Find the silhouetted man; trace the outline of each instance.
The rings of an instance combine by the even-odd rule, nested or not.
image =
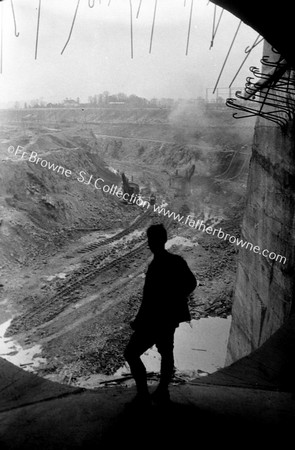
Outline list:
[[[173,354],[175,329],[182,322],[191,320],[186,297],[196,288],[196,280],[182,256],[172,254],[165,250],[165,244],[167,240],[167,232],[163,225],[152,225],[147,229],[148,245],[153,253],[154,257],[147,270],[142,302],[138,313],[131,325],[134,331],[124,353],[125,358],[129,365],[137,387],[137,399],[141,402],[149,404],[150,400],[145,367],[140,358],[143,353],[155,344],[161,356],[161,371],[159,384],[153,395],[155,402],[169,400],[169,391],[168,387],[174,373],[174,359]]]

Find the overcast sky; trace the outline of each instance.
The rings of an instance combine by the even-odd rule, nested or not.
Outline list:
[[[11,0],[4,0],[0,5],[3,16],[2,71],[0,78],[0,102],[35,99],[43,97],[45,101],[58,101],[68,97],[73,98],[80,97],[81,101],[87,100],[88,96],[100,93],[106,90],[112,93],[124,92],[150,98],[154,97],[191,98],[205,96],[206,88],[213,88],[239,22],[237,18],[225,10],[217,32],[213,48],[209,51],[212,29],[214,5],[206,0],[194,0],[188,56],[186,50],[191,0],[158,0],[151,54],[149,50],[155,0],[142,0],[139,18],[136,17],[140,0],[131,0],[133,12],[133,58],[131,58],[130,15],[130,0],[96,0],[93,8],[88,7],[88,0],[80,0],[71,38],[62,56],[61,52],[68,38],[78,0],[42,0],[41,7],[37,59],[35,59],[35,48],[39,0],[13,0],[17,29],[20,37],[15,36]],[[220,88],[228,86],[245,55],[244,49],[255,41],[257,33],[243,23],[219,83]],[[243,86],[251,64],[259,66],[262,50],[261,43],[249,57],[234,86]],[[217,16],[222,11],[217,7]]]

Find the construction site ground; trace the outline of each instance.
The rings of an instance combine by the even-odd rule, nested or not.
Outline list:
[[[147,225],[160,219],[139,210],[139,216],[128,229],[120,230],[111,237],[102,236],[101,232],[95,232],[85,235],[76,241],[68,244],[63,253],[58,253],[46,259],[41,265],[39,261],[34,265],[20,269],[16,278],[14,273],[6,273],[7,295],[10,289],[10,302],[2,305],[8,319],[15,316],[6,333],[7,338],[12,337],[25,349],[37,344],[41,346],[41,356],[46,360],[36,368],[38,374],[60,382],[74,384],[88,378],[92,374],[111,375],[124,364],[123,351],[132,331],[129,324],[139,308],[144,282],[144,273],[153,256],[147,246],[145,233]],[[231,300],[235,273],[236,255],[234,247],[230,244],[226,245],[218,240],[186,227],[177,227],[170,221],[170,241],[173,245],[168,250],[180,254],[185,258],[201,284],[196,290],[190,301],[192,319],[211,316],[227,317],[231,310]],[[230,222],[222,225],[225,229],[234,225]],[[30,362],[26,368],[30,369]]]
[[[231,236],[239,236],[243,212],[251,130],[233,129],[229,118],[226,133],[222,116],[216,119],[216,125],[208,127],[206,119],[197,129],[187,127],[184,122],[172,124],[165,111],[160,111],[154,123],[155,112],[130,112],[130,117],[120,112],[87,110],[94,121],[88,128],[77,123],[74,111],[35,111],[40,120],[33,123],[15,123],[12,111],[1,142],[0,196],[1,268],[0,292],[1,324],[10,322],[2,341],[13,342],[23,350],[38,348],[30,360],[17,367],[1,358],[0,371],[0,389],[3,394],[0,417],[0,440],[3,448],[51,448],[108,448],[113,444],[139,448],[142,441],[154,446],[159,442],[176,448],[191,442],[192,436],[204,445],[224,441],[229,448],[230,428],[254,439],[254,432],[262,438],[268,428],[274,425],[285,433],[295,410],[291,393],[277,385],[243,384],[239,374],[221,381],[222,386],[211,376],[175,376],[171,388],[172,403],[164,410],[156,406],[147,414],[127,406],[136,393],[130,373],[112,382],[115,373],[124,366],[123,350],[132,332],[129,324],[140,306],[146,268],[153,257],[146,243],[146,230],[151,223],[163,222],[168,230],[168,250],[183,256],[200,283],[188,301],[193,320],[211,317],[226,318],[230,316],[237,262],[237,248],[233,244],[152,211],[139,206],[125,204],[118,199],[77,181],[80,170],[105,179],[108,184],[120,184],[119,172],[123,171],[148,193],[156,191],[158,204],[185,215],[190,213],[208,226],[220,228]],[[9,155],[7,149],[19,145],[29,152],[34,151],[43,159],[70,169],[73,177],[67,178],[38,165]],[[148,373],[151,391],[158,380],[158,373]],[[4,355],[7,359],[18,355],[17,347]],[[146,120],[148,124],[139,126],[140,120]],[[74,119],[70,124],[59,122]],[[112,114],[108,122],[105,114]]]
[[[156,192],[158,205],[165,201],[171,211],[179,212],[184,205],[187,213],[194,210],[204,224],[219,227],[230,235],[238,236],[240,232],[246,176],[244,168],[247,157],[241,144],[249,141],[250,131],[240,136],[228,126],[228,136],[223,132],[224,144],[216,143],[216,136],[224,125],[218,116],[216,128],[208,131],[206,123],[202,124],[202,137],[193,126],[191,131],[167,123],[167,112],[161,112],[159,122],[153,123],[154,113],[149,111],[149,136],[145,128],[134,123],[133,110],[130,119],[133,123],[123,123],[127,114],[115,111],[117,123],[96,123],[84,128],[76,124],[46,123],[46,118],[51,120],[52,111],[38,111],[44,115],[40,123],[24,124],[23,131],[15,121],[4,126],[1,144],[1,249],[3,256],[1,262],[1,323],[11,320],[4,339],[12,339],[25,350],[38,345],[39,351],[33,359],[21,366],[49,379],[72,385],[83,385],[94,374],[109,377],[124,365],[123,351],[132,331],[129,324],[139,308],[144,282],[144,275],[152,255],[146,244],[146,229],[152,222],[165,222],[169,236],[169,250],[184,257],[200,283],[190,300],[192,319],[230,316],[236,265],[237,248],[232,244],[165,217],[136,205],[126,205],[113,195],[103,194],[92,186],[78,182],[78,173],[83,169],[88,176],[101,177],[109,184],[120,185],[120,177],[112,168],[132,174],[137,182]],[[72,177],[67,178],[44,167],[10,154],[8,148],[19,146],[29,154],[33,151],[46,161],[58,164],[72,171]],[[187,169],[196,166],[192,181],[185,179]],[[54,111],[72,119],[77,111]],[[217,177],[225,172],[232,182],[225,183]],[[182,143],[172,141],[176,132]],[[98,111],[105,116],[110,111]],[[41,364],[33,363],[42,357]],[[147,113],[136,111],[139,116]],[[6,357],[13,356],[13,350]],[[238,147],[240,155],[235,154]]]
[[[117,446],[137,449],[142,446],[157,448],[180,448],[193,445],[211,448],[220,447],[233,448],[288,448],[292,445],[295,411],[294,388],[294,316],[257,351],[230,366],[202,379],[170,386],[171,402],[164,405],[155,405],[147,409],[134,404],[135,388],[122,385],[89,390],[52,382],[27,372],[2,359],[0,361],[0,388],[1,392],[0,413],[0,438],[1,448],[9,450],[60,449],[105,449]],[[283,374],[289,374],[289,385],[281,379]],[[152,393],[154,386],[151,382],[149,388]]]

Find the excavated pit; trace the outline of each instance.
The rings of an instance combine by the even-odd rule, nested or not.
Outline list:
[[[161,221],[168,227],[170,250],[184,256],[200,284],[189,301],[194,324],[211,317],[229,323],[236,268],[237,246],[195,229],[191,221],[202,220],[204,225],[219,228],[233,236],[239,236],[243,210],[253,128],[239,128],[227,111],[203,114],[190,109],[191,122],[177,111],[161,110],[123,111],[111,109],[83,110],[83,127],[77,110],[33,110],[34,119],[30,122],[25,111],[1,111],[4,137],[1,143],[1,227],[1,296],[2,340],[6,345],[1,356],[14,358],[15,364],[53,380],[71,384],[96,386],[101,377],[113,377],[124,365],[123,350],[131,332],[129,322],[139,307],[145,271],[152,256],[146,245],[145,231],[149,224]],[[98,179],[111,186],[121,186],[121,172],[140,186],[143,198],[149,200],[151,192],[156,195],[156,205],[163,205],[172,212],[189,218],[185,224],[155,211],[153,205],[148,208],[123,202],[114,194],[101,191]],[[214,367],[214,361],[198,364],[194,360],[182,370],[201,375],[208,372],[207,367]],[[31,356],[31,360],[16,359],[26,352]],[[217,326],[208,320],[209,328]],[[178,340],[179,345],[189,342]]]

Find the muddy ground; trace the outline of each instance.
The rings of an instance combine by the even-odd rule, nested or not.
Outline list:
[[[69,244],[65,252],[48,258],[42,265],[38,264],[28,270],[24,268],[18,272],[17,280],[10,295],[13,300],[13,310],[18,314],[8,330],[7,336],[13,336],[24,348],[38,342],[42,347],[42,355],[48,362],[37,370],[41,376],[56,375],[52,378],[65,382],[93,373],[112,374],[124,364],[123,351],[132,331],[129,326],[129,322],[135,315],[140,304],[145,272],[152,256],[146,245],[145,230],[149,224],[160,219],[141,213],[136,224],[136,232],[128,229],[123,237],[104,238],[99,231]],[[190,299],[190,307],[192,318],[212,316],[225,317],[230,314],[236,265],[236,251],[233,245],[185,226],[181,228],[170,222],[169,236],[173,245],[168,249],[183,256],[196,276],[200,284]],[[234,221],[230,220],[218,224],[223,230],[237,236],[239,232],[239,221],[236,216]],[[15,274],[9,274],[10,282],[15,279]],[[94,243],[100,244],[96,249]]]
[[[7,145],[19,145],[73,169],[74,164],[118,184],[118,178],[109,170],[109,166],[132,175],[141,185],[146,181],[146,188],[156,189],[159,203],[167,199],[171,210],[177,211],[185,205],[187,212],[199,210],[199,216],[207,226],[211,225],[237,237],[240,231],[247,171],[233,183],[221,184],[218,177],[213,189],[212,175],[226,171],[229,164],[223,147],[217,149],[222,155],[206,151],[216,144],[198,140],[188,145],[151,143],[149,147],[136,137],[132,145],[122,138],[118,147],[118,138],[99,136],[98,129],[82,130],[76,128],[40,129],[40,123],[37,128],[20,131],[16,125],[7,125],[1,144],[2,155],[1,240],[3,255],[1,262],[1,302],[2,322],[13,317],[12,322],[6,333],[6,337],[12,337],[25,348],[40,343],[45,361],[37,370],[37,374],[66,383],[74,383],[77,378],[97,373],[111,375],[124,364],[123,351],[132,331],[129,324],[139,308],[146,269],[153,256],[147,246],[145,232],[150,223],[162,222],[167,226],[169,236],[168,249],[183,256],[200,283],[189,300],[192,319],[213,316],[225,317],[230,316],[237,260],[237,250],[234,245],[182,224],[135,205],[127,205],[110,196],[100,196],[92,189],[82,189],[75,179],[59,181],[43,169],[24,161],[10,161],[7,157]],[[197,162],[195,178],[182,189],[183,183],[173,185],[175,170],[182,176],[186,169]],[[235,177],[246,162],[240,156],[238,162],[230,163],[230,177]],[[243,137],[243,142],[232,143],[232,152],[248,140]]]

